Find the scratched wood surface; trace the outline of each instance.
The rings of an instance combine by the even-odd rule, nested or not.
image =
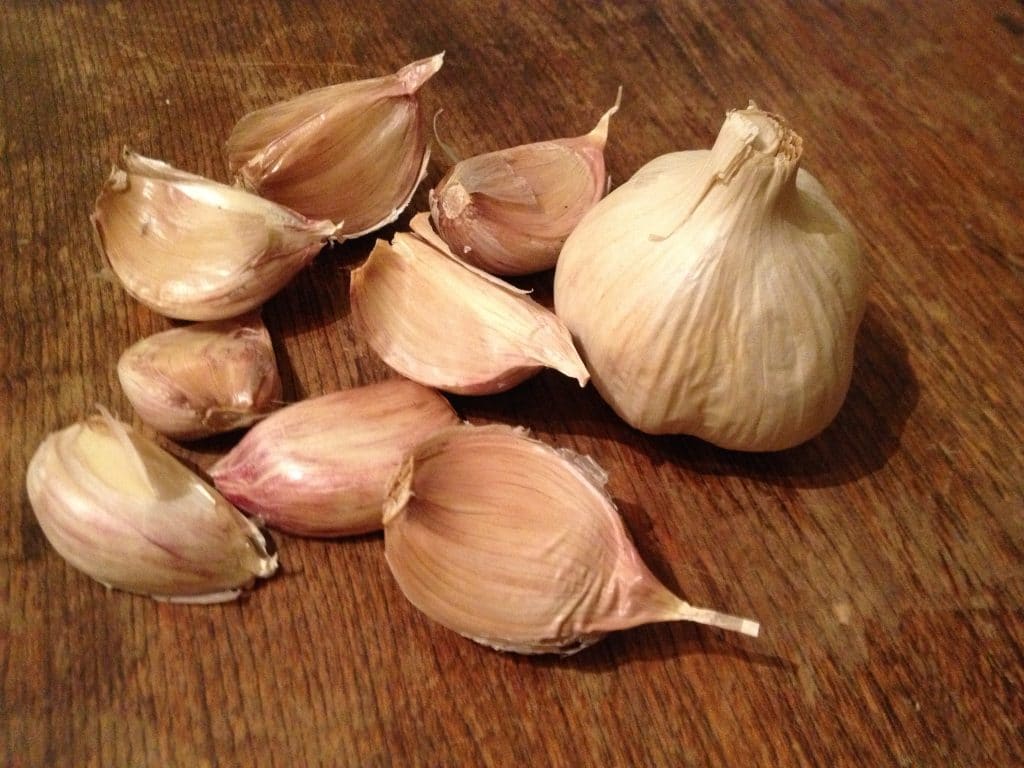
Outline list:
[[[0,763],[13,766],[384,765],[1007,766],[1024,764],[1024,524],[1024,210],[1024,7],[1021,3],[799,2],[319,2],[38,2],[6,0],[0,12],[0,489]],[[690,625],[659,625],[621,633],[570,659],[528,658],[493,653],[431,623],[406,603],[386,568],[379,534],[328,543],[276,535],[283,572],[237,605],[177,608],[106,590],[70,568],[47,544],[27,503],[23,472],[43,435],[77,420],[101,403],[137,422],[114,377],[115,360],[132,341],[170,326],[102,277],[87,222],[92,201],[121,145],[225,181],[224,138],[242,113],[309,88],[382,73],[443,49],[447,63],[423,94],[429,113],[444,107],[440,131],[463,155],[588,130],[624,86],[606,157],[616,183],[659,153],[709,145],[727,109],[755,101],[786,116],[805,139],[805,161],[859,230],[874,277],[849,398],[833,426],[810,444],[779,454],[743,456],[688,438],[650,438],[623,426],[595,394],[550,371],[502,396],[452,400],[467,419],[526,424],[548,441],[593,455],[611,474],[610,488],[643,555],[658,575],[692,601],[758,618],[765,629],[756,641]],[[372,235],[328,250],[265,308],[290,400],[385,378],[389,372],[349,327],[348,274],[369,253]],[[170,448],[197,467],[208,467],[237,437]],[[445,170],[436,159],[401,226]],[[550,274],[530,281],[540,298],[550,298]]]

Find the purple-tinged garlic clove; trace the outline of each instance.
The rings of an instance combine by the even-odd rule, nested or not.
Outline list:
[[[619,108],[619,100],[604,114],[594,129],[583,136],[532,143],[471,157],[456,163],[430,194],[431,215],[439,234],[458,257],[496,275],[520,275],[552,268],[566,239],[581,219],[604,196],[608,185],[604,157],[610,118]]]
[[[407,452],[438,430],[458,423],[458,418],[446,399],[435,391],[405,379],[395,379],[311,398],[283,408],[250,430],[237,445],[209,471],[218,490],[245,511],[260,517],[268,526],[297,535],[327,537],[358,534],[381,529],[382,509],[388,484]]]
[[[533,440],[525,430],[499,425],[477,427],[462,425],[437,433],[409,455],[393,482],[384,511],[385,557],[404,595],[428,617],[469,638],[495,649],[523,653],[573,653],[593,643],[609,632],[655,622],[686,620],[756,636],[760,628],[756,622],[693,606],[671,593],[644,565],[604,487],[607,476],[592,459]]]
[[[241,318],[195,324],[163,331],[136,342],[123,353],[118,363],[117,372],[123,390],[142,420],[156,431],[178,440],[191,440],[248,426],[265,417],[281,404],[282,386],[269,333],[257,313]]]
[[[259,578],[268,578],[278,569],[277,556],[269,554],[261,531],[211,487],[159,446],[102,410],[100,414],[47,436],[34,454],[25,477],[29,500],[45,536],[57,552],[73,566],[106,586],[170,601],[208,603],[235,599]]]

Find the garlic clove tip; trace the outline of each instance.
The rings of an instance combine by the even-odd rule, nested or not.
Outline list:
[[[595,127],[590,132],[587,136],[596,140],[599,147],[603,148],[607,141],[610,122],[611,118],[619,111],[621,104],[623,92],[623,86],[619,84],[616,99],[612,107],[607,110],[602,116]]]
[[[432,77],[443,67],[445,51],[441,51],[437,54],[408,64],[401,68],[395,75],[402,84],[407,94],[414,94]]]

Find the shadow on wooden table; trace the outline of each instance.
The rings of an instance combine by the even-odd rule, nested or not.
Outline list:
[[[847,399],[833,423],[818,437],[793,449],[770,453],[748,453],[726,450],[691,436],[650,436],[626,426],[601,399],[592,385],[580,392],[574,382],[549,370],[508,392],[488,397],[452,399],[457,410],[467,418],[524,425],[539,433],[608,438],[648,457],[652,463],[672,462],[685,469],[715,475],[748,477],[769,483],[799,487],[819,487],[842,484],[880,470],[898,448],[903,428],[918,402],[920,391],[903,339],[877,305],[869,304],[857,340],[853,378]],[[594,455],[599,462],[605,457]]]
[[[564,667],[595,673],[611,671],[635,661],[660,661],[692,655],[732,658],[749,664],[795,673],[799,664],[784,658],[754,650],[754,641],[748,638],[733,637],[719,630],[706,628],[686,622],[675,622],[649,625],[611,633],[594,645],[570,656],[541,655],[520,657],[521,663],[527,663],[537,667]]]
[[[909,360],[906,344],[876,304],[869,304],[857,338],[854,372],[849,393],[836,419],[823,433],[805,444],[783,451],[768,453],[746,453],[721,449],[695,438],[683,436],[651,437],[656,455],[700,472],[716,475],[741,476],[792,487],[820,487],[843,484],[873,473],[883,467],[899,447],[902,432],[919,399],[920,389]]]

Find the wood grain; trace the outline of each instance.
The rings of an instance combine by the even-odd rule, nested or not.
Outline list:
[[[894,2],[419,2],[34,2],[10,0],[0,10],[0,338],[3,465],[0,529],[0,756],[12,766],[392,765],[1005,766],[1024,764],[1021,700],[1024,683],[1024,382],[1024,210],[1024,5],[991,1],[944,6]],[[606,469],[627,523],[654,572],[691,600],[762,620],[765,633],[756,641],[698,627],[662,625],[621,633],[568,660],[497,655],[430,623],[406,603],[387,571],[379,535],[325,543],[276,535],[284,572],[239,604],[202,608],[164,605],[104,589],[70,568],[46,543],[28,504],[23,481],[28,460],[44,435],[84,416],[97,402],[133,416],[113,374],[117,357],[132,341],[169,326],[103,278],[87,222],[93,199],[121,145],[226,181],[223,141],[241,114],[311,87],[384,73],[441,49],[447,64],[424,92],[428,112],[444,107],[441,135],[464,155],[588,130],[624,85],[624,106],[613,122],[606,161],[617,183],[659,153],[710,145],[725,111],[753,100],[786,116],[805,140],[805,162],[859,229],[874,277],[851,392],[836,422],[815,441],[783,453],[744,456],[685,437],[651,438],[623,426],[595,394],[549,371],[502,396],[452,400],[467,419],[526,424],[548,441],[593,455]],[[265,308],[291,400],[385,378],[389,372],[349,327],[347,276],[372,247],[372,236],[328,250]],[[208,467],[236,438],[170,448],[196,467]],[[436,158],[401,227],[445,170]],[[528,282],[550,299],[550,274]]]

